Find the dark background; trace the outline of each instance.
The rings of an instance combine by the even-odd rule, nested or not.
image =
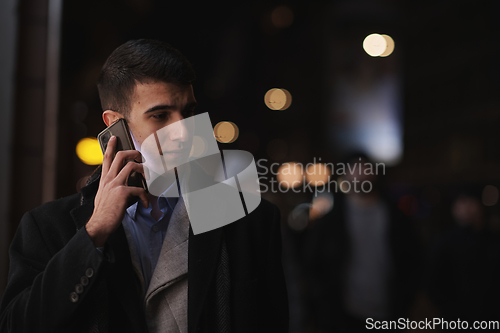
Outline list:
[[[297,161],[305,164],[315,157],[330,162],[340,162],[343,156],[342,142],[330,142],[332,89],[331,80],[340,73],[348,77],[360,65],[397,73],[401,79],[403,154],[401,161],[389,169],[383,179],[394,201],[410,194],[412,209],[405,211],[411,218],[424,245],[452,223],[450,205],[455,188],[462,184],[500,186],[500,99],[500,59],[498,7],[495,1],[355,1],[305,2],[252,1],[244,4],[232,3],[139,0],[103,1],[63,1],[61,16],[56,162],[55,198],[73,194],[95,167],[83,164],[76,155],[75,146],[81,138],[98,134],[104,127],[96,85],[97,78],[104,61],[115,48],[129,39],[150,38],[164,40],[180,50],[193,63],[197,76],[194,91],[199,104],[198,112],[209,112],[213,125],[226,119],[238,125],[240,136],[233,144],[219,144],[222,149],[244,149],[254,154],[256,160],[264,158],[274,161],[268,154],[268,143],[281,138],[287,145],[286,157],[276,162]],[[18,1],[14,13],[17,17],[15,59],[11,150],[3,163],[10,165],[9,184],[2,184],[9,193],[8,218],[3,221],[10,241],[24,212],[43,203],[41,173],[44,167],[40,160],[43,150],[43,106],[30,104],[26,89],[45,89],[43,78],[54,73],[43,72],[34,79],[28,77],[34,72],[25,64],[40,63],[42,67],[47,57],[36,52],[46,46],[47,1]],[[386,33],[395,39],[395,52],[387,58],[371,58],[362,49],[363,38],[374,32]],[[265,195],[281,209],[284,232],[299,237],[298,232],[288,230],[287,215],[297,205],[311,200],[311,193],[290,194]],[[274,87],[285,88],[294,96],[291,107],[284,111],[271,111],[263,102],[265,92]],[[289,27],[279,28],[272,24],[271,14],[279,6],[286,6],[293,12],[293,21]],[[494,224],[497,217],[497,204],[487,208]],[[8,272],[5,266],[1,272],[3,280]]]

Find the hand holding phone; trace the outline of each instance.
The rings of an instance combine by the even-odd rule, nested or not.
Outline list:
[[[117,144],[115,152],[127,150],[135,150],[132,138],[131,138],[128,126],[124,118],[120,118],[100,133],[99,133],[97,137],[104,156],[109,139],[114,135],[117,139]],[[143,187],[146,192],[148,192],[147,184],[142,174],[134,172],[132,172],[127,180],[128,187],[129,186]],[[132,198],[129,202],[129,206],[138,200],[137,196],[136,198]],[[132,161],[130,159],[127,163]]]
[[[144,169],[142,163],[130,162],[135,160],[140,161],[142,156],[139,151],[131,149],[125,150],[117,150],[119,141],[117,136],[110,135],[106,141],[99,187],[94,202],[94,210],[92,215],[85,227],[95,246],[100,247],[104,245],[109,235],[115,231],[122,222],[126,209],[130,204],[131,198],[140,198],[145,208],[149,207],[149,201],[147,191],[141,186],[128,186],[128,182],[132,173],[135,173],[143,177]]]

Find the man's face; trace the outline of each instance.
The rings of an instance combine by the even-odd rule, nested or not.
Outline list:
[[[148,83],[138,83],[135,88],[134,93],[131,99],[130,112],[126,120],[135,140],[136,149],[140,150],[145,155],[146,161],[151,153],[151,142],[157,141],[154,137],[155,133],[163,155],[163,158],[168,165],[177,165],[179,161],[187,161],[192,145],[192,129],[185,122],[179,121],[192,116],[197,103],[194,96],[192,86],[177,85],[172,83],[158,82],[152,82]],[[149,137],[146,143],[148,147],[148,152],[141,150],[144,141]],[[153,150],[159,156],[159,148]]]

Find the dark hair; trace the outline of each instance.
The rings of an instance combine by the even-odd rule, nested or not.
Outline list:
[[[179,51],[163,41],[144,39],[138,40],[131,40],[116,48],[108,58],[102,68],[98,81],[97,86],[103,110],[112,110],[127,116],[130,111],[130,97],[133,93],[135,86],[137,82],[143,83],[151,81],[157,81],[182,85],[189,85],[195,80],[195,74],[191,64]]]

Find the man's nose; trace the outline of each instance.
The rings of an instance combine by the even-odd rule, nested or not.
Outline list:
[[[187,141],[189,133],[188,129],[185,122],[186,122],[182,116],[180,116],[178,120],[170,125],[169,126],[169,139],[173,141],[179,141],[183,142]]]

